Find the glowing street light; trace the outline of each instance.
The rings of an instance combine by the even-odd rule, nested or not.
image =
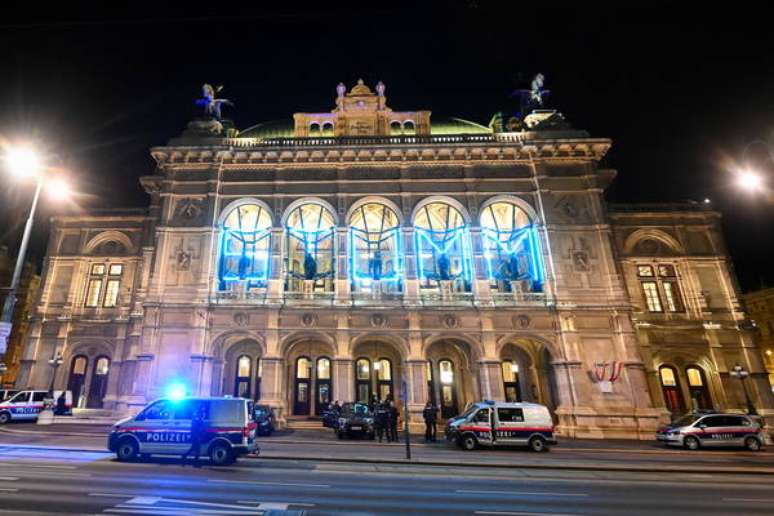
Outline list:
[[[5,154],[4,161],[9,172],[14,176],[21,179],[32,178],[36,179],[36,187],[32,203],[26,223],[9,290],[5,299],[0,320],[0,353],[5,353],[7,346],[7,341],[12,329],[12,322],[14,309],[16,302],[16,292],[18,288],[25,259],[40,193],[46,179],[43,172],[44,166],[37,152],[32,147],[24,146],[7,149]],[[61,179],[50,179],[46,186],[52,188],[56,198],[61,199],[69,194],[69,189]]]
[[[737,184],[742,188],[748,191],[753,192],[761,190],[763,186],[763,179],[761,175],[751,170],[747,169],[739,172],[737,179]]]

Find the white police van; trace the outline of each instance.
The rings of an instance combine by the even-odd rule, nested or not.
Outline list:
[[[56,401],[64,392],[65,398],[64,408],[68,411],[72,409],[72,397],[70,391],[54,391],[54,398],[50,399],[48,391],[42,390],[22,390],[4,401],[0,402],[0,424],[5,424],[11,421],[24,421],[37,420],[39,414],[45,406],[46,400],[56,409]]]
[[[196,413],[202,412],[203,434],[200,440],[201,454],[209,457],[214,465],[232,464],[239,456],[254,452],[257,448],[255,439],[257,426],[252,416],[253,402],[247,399],[223,397],[189,397],[181,399],[165,398],[152,402],[136,415],[119,421],[112,427],[108,442],[108,448],[121,461],[130,461],[138,456],[163,455],[184,455],[192,448],[191,427]]]
[[[557,444],[554,434],[553,422],[548,408],[538,404],[522,402],[497,402],[488,400],[471,404],[464,413],[449,420],[446,429],[447,441],[455,442],[464,450],[472,450],[480,446],[528,446],[535,451],[546,451],[549,445]]]

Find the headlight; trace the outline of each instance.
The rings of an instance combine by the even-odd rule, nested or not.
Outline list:
[[[269,425],[269,421],[267,420],[265,420],[260,423],[262,427],[263,426],[267,426]]]

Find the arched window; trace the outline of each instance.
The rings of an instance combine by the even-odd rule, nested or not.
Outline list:
[[[354,290],[371,292],[377,289],[395,291],[400,291],[402,275],[400,256],[401,251],[399,219],[393,210],[383,204],[375,203],[365,203],[352,212],[349,220],[350,238],[351,282]]]
[[[268,212],[257,204],[244,204],[233,209],[226,217],[223,228],[222,246],[220,264],[220,290],[226,290],[231,283],[239,281],[247,281],[247,287],[264,287],[268,278],[270,258],[269,253],[271,218]]]
[[[413,121],[405,121],[403,124],[403,134],[408,135],[412,135],[416,134],[415,125]]]
[[[356,382],[356,401],[363,403],[369,403],[371,396],[371,364],[369,359],[365,358],[359,358],[356,362],[355,374]]]
[[[322,127],[322,136],[325,137],[333,137],[334,135],[334,127],[333,123],[329,122],[325,122]]]
[[[392,374],[392,362],[386,358],[380,358],[374,362],[374,368],[376,377],[377,389],[377,394],[380,400],[386,400],[389,396],[394,398]]]
[[[521,401],[521,398],[519,382],[519,368],[517,363],[511,360],[504,360],[501,365],[504,386],[505,402],[516,402]]]
[[[480,217],[482,231],[484,254],[492,287],[500,292],[521,291],[541,291],[544,276],[538,237],[536,229],[525,212],[515,204],[510,202],[496,202],[484,207]]]
[[[390,124],[390,134],[394,136],[401,135],[403,132],[401,123],[398,121],[392,121]]]
[[[101,356],[96,359],[92,373],[91,384],[89,389],[87,405],[88,408],[102,408],[103,402],[107,389],[108,377],[110,370],[110,358],[105,356]]]
[[[432,202],[423,206],[416,212],[413,222],[416,238],[417,270],[422,288],[434,288],[446,282],[451,282],[455,291],[470,291],[471,271],[467,227],[461,213],[455,207],[443,202]]]
[[[331,386],[331,361],[328,357],[317,358],[317,368],[316,383],[317,397],[315,409],[317,414],[322,414],[322,411],[326,410],[331,402],[332,391]]]
[[[302,282],[308,281],[314,290],[327,291],[333,291],[334,261],[334,238],[335,224],[333,216],[323,205],[314,203],[308,203],[297,207],[290,214],[287,220],[287,250],[288,280],[286,288],[292,291],[302,291]]]
[[[86,404],[85,392],[86,388],[85,382],[88,366],[88,358],[83,355],[76,355],[72,360],[70,372],[68,380],[67,389],[72,393],[73,401],[78,408],[84,408]]]
[[[294,415],[309,415],[310,411],[310,393],[311,383],[312,361],[307,357],[299,357],[296,361],[295,373],[294,406]]]
[[[236,362],[236,367],[234,391],[233,396],[249,399],[251,398],[251,387],[252,365],[252,361],[250,357],[246,355],[241,355]]]
[[[667,408],[673,415],[678,415],[684,411],[684,406],[680,389],[679,381],[676,369],[672,366],[664,365],[659,368],[659,373],[664,400]]]
[[[442,417],[449,418],[457,415],[456,386],[454,366],[453,361],[446,359],[438,361],[439,372],[441,409]]]
[[[316,122],[314,122],[310,124],[309,131],[309,135],[312,136],[319,136],[320,134],[320,124]]]
[[[690,366],[686,368],[686,374],[690,396],[695,409],[713,409],[708,387],[703,369],[697,366]]]

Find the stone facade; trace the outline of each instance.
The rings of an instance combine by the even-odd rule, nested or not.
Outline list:
[[[759,339],[758,342],[762,355],[763,360],[768,373],[770,384],[774,390],[774,288],[763,288],[763,289],[745,294],[743,298],[747,312],[754,321],[757,327]]]
[[[570,128],[558,112],[534,113],[524,132],[481,134],[480,126],[434,135],[429,112],[413,112],[418,120],[415,134],[407,135],[405,125],[386,135],[384,124],[356,124],[355,134],[334,128],[336,137],[305,136],[303,124],[320,123],[318,115],[296,115],[294,137],[267,137],[256,130],[234,135],[216,121],[197,120],[179,137],[151,150],[158,168],[140,181],[151,198],[148,210],[55,218],[40,293],[18,385],[43,386],[51,379],[46,361],[59,349],[66,358],[55,383],[78,390],[83,404],[124,410],[134,409],[164,392],[171,382],[183,382],[193,394],[248,395],[274,407],[280,421],[317,412],[326,401],[345,401],[405,391],[412,424],[420,424],[422,407],[431,396],[448,416],[476,399],[517,399],[549,405],[562,436],[652,438],[655,427],[670,416],[659,372],[662,365],[674,366],[681,386],[686,365],[701,366],[713,407],[741,411],[740,387],[728,378],[727,369],[738,361],[753,372],[757,406],[768,415],[773,404],[760,357],[747,329],[714,212],[692,207],[607,207],[602,195],[616,174],[597,165],[612,143]],[[636,268],[641,264],[674,266],[674,274],[645,287],[662,295],[661,310],[647,310]],[[358,87],[338,99],[332,117],[347,124],[346,99],[358,98],[375,121],[386,106],[382,88],[375,94]],[[97,365],[101,357],[110,359],[109,374]],[[684,401],[696,393],[685,384]],[[361,110],[350,116],[367,119]]]

